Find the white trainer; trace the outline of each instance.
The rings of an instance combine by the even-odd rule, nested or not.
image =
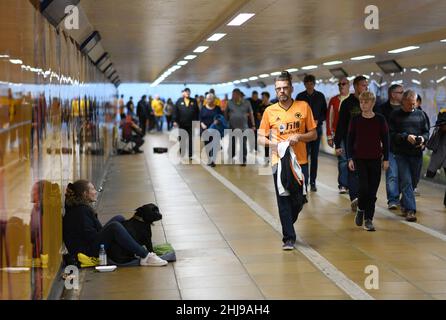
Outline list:
[[[150,252],[145,258],[141,258],[140,261],[140,265],[143,266],[164,266],[168,264],[168,262],[162,259],[152,252]]]

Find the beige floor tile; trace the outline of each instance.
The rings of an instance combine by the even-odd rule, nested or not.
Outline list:
[[[196,241],[172,241],[169,239],[170,242],[175,249],[176,250],[198,249],[206,249],[225,248],[229,247],[228,243],[224,240],[218,240]]]
[[[181,294],[183,299],[188,300],[265,300],[258,288],[254,286],[233,286],[231,287],[205,288],[195,289],[187,289],[181,290]]]
[[[210,266],[188,267],[190,266],[184,267],[175,267],[175,271],[177,278],[190,277],[201,275],[206,276],[241,275],[246,274],[246,270],[238,263],[230,264],[216,266]]]
[[[311,296],[315,297],[320,295],[323,296],[340,296],[345,297],[345,293],[334,284],[330,283],[318,283],[316,284],[310,284],[298,286],[294,285],[290,286],[291,285],[264,286],[260,286],[260,289],[267,299],[299,299],[305,296]]]
[[[260,286],[284,286],[289,285],[307,286],[313,284],[328,284],[333,282],[317,270],[312,272],[289,274],[272,274],[268,273],[262,274],[256,274],[252,275],[255,282]]]
[[[244,265],[248,272],[253,275],[260,274],[286,274],[290,275],[291,274],[302,273],[313,272],[317,270],[310,262],[306,261],[295,261],[291,262],[279,262],[257,263],[249,263]]]
[[[246,274],[236,275],[226,276],[222,275],[216,276],[201,276],[183,277],[178,279],[180,290],[190,289],[209,288],[221,288],[239,286],[255,286],[255,284],[251,278]]]
[[[412,282],[418,287],[426,292],[430,294],[445,294],[446,296],[446,281],[443,281],[436,280],[432,281],[416,281]]]

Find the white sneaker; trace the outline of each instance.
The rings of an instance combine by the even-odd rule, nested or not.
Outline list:
[[[162,259],[152,252],[150,252],[145,258],[141,258],[140,261],[140,265],[143,266],[164,266],[168,264],[168,262]]]

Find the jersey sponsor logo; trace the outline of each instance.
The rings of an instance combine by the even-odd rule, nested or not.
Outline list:
[[[279,129],[280,133],[283,134],[285,130],[286,127],[285,124],[280,124]]]
[[[298,130],[300,127],[300,121],[295,121],[297,122],[291,122],[287,123],[286,128],[287,132],[289,130]]]
[[[295,115],[295,116],[297,119],[301,119],[302,118],[302,114],[299,112],[298,111]]]

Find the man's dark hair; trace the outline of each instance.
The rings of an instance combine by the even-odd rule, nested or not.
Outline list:
[[[316,80],[314,75],[308,74],[309,75],[305,75],[304,79],[304,83],[313,82],[311,83],[315,84]]]
[[[391,94],[398,88],[402,88],[403,87],[399,84],[394,84],[390,86],[388,90],[388,95],[390,99]]]
[[[121,94],[121,98],[125,97],[123,96],[125,95]]]
[[[252,93],[253,96],[254,94],[258,95],[258,93],[255,89]]]
[[[144,100],[146,99],[147,95],[143,95],[141,99]]]
[[[418,93],[417,98],[417,102],[421,104],[422,103],[422,99],[420,95]]]
[[[265,91],[260,94],[263,96],[268,96],[266,97],[270,98],[270,96],[269,92]]]
[[[131,96],[130,99],[131,100],[134,98]]]
[[[355,77],[353,81],[353,85],[355,86],[359,84],[359,82],[366,80],[367,80],[367,78],[361,75],[356,77]]]
[[[290,86],[292,86],[292,78],[291,74],[287,71],[282,71],[280,75],[275,78],[275,82],[280,81],[288,81]]]

